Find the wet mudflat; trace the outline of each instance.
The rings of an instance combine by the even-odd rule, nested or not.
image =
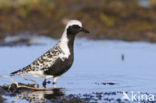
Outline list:
[[[104,40],[96,41],[84,39],[76,39],[75,46],[75,60],[73,65],[71,69],[66,73],[59,78],[56,85],[58,88],[62,87],[65,89],[55,89],[48,91],[21,90],[9,90],[4,87],[12,83],[9,79],[5,78],[0,78],[0,95],[0,101],[10,102],[14,101],[15,103],[44,102],[50,103],[53,102],[59,103],[60,102],[78,103],[93,102],[110,103],[108,102],[117,103],[121,103],[138,102],[131,99],[132,93],[136,94],[136,99],[139,100],[139,95],[141,98],[141,94],[146,94],[148,99],[152,100],[152,96],[150,94],[154,95],[154,100],[155,102],[156,84],[156,68],[155,70],[156,64],[155,65],[156,57],[156,44],[147,43],[143,42],[132,42],[114,41],[110,41]],[[30,45],[20,45],[10,46],[5,45],[0,46],[0,74],[6,75],[29,64],[54,45],[57,41],[46,37],[35,37],[29,41]],[[13,77],[16,81],[24,83],[32,83],[24,80],[18,76]],[[43,80],[42,78],[33,78],[29,76],[28,77],[37,81],[41,84]],[[142,103],[154,103],[144,97]],[[130,100],[123,100],[124,93],[126,93],[130,99]],[[53,84],[48,84],[46,88],[53,88]],[[32,44],[39,44],[37,45],[31,45]],[[43,87],[40,85],[41,89]]]

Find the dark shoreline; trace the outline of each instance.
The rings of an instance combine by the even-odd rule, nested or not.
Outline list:
[[[96,92],[80,94],[64,94],[64,92],[59,89],[54,89],[51,91],[38,91],[27,89],[18,89],[20,90],[13,88],[10,90],[9,91],[7,86],[0,86],[0,101],[1,103],[5,102],[6,99],[2,98],[1,95],[8,97],[18,97],[18,99],[22,99],[27,101],[28,102],[35,102],[35,103],[39,101],[43,103],[49,103],[53,102],[58,103],[94,103],[103,102],[110,103],[108,102],[119,103],[128,103],[131,102],[126,99],[122,99],[123,95],[123,91],[105,91],[101,90],[101,92]],[[150,103],[155,103],[156,101],[150,101],[142,100],[144,101],[140,101],[140,103],[145,103],[143,102]],[[130,93],[128,91],[124,93],[128,93],[126,94]],[[143,93],[146,94],[148,95],[148,93]],[[32,96],[30,95],[33,94]]]

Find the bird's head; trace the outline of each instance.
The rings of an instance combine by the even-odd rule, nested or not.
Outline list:
[[[78,20],[71,20],[69,21],[68,21],[66,26],[67,34],[68,35],[75,35],[80,32],[89,33],[89,31],[84,28],[83,29],[82,23]]]

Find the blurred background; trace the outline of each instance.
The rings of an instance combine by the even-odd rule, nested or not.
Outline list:
[[[86,27],[90,29],[92,35],[85,35],[81,34],[80,36],[86,36],[91,39],[113,39],[131,41],[143,41],[156,42],[156,0],[98,0],[94,1],[86,0],[68,0],[64,1],[60,0],[0,0],[0,40],[3,40],[6,36],[11,35],[16,35],[23,32],[35,33],[39,35],[45,35],[54,38],[59,38],[64,28],[64,21],[70,19],[77,19],[81,20]]]

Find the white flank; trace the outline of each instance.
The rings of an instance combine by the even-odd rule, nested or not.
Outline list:
[[[33,76],[34,77],[41,77],[46,79],[53,78],[53,76],[51,75],[44,75],[43,71],[31,71],[26,74]]]

